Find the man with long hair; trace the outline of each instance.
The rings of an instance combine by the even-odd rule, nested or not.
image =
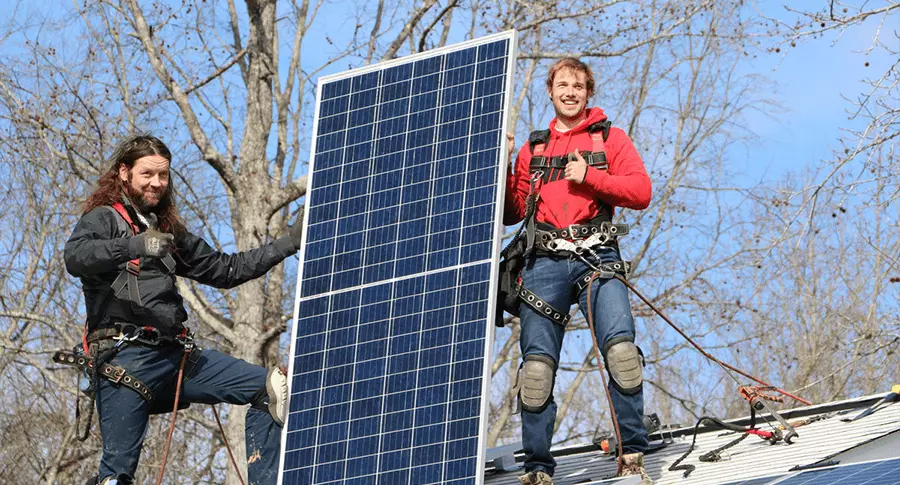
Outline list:
[[[287,380],[278,369],[269,370],[211,349],[185,351],[191,348],[183,301],[176,288],[176,277],[184,277],[218,288],[231,288],[261,276],[297,250],[300,244],[300,223],[289,229],[288,234],[264,246],[236,254],[220,253],[187,229],[178,214],[170,172],[172,155],[163,142],[152,136],[135,136],[121,143],[113,154],[111,167],[100,179],[97,190],[85,201],[83,213],[64,249],[67,272],[82,280],[87,316],[83,350],[96,361],[106,358],[110,368],[122,369],[120,374],[93,379],[103,447],[98,476],[88,480],[88,484],[120,485],[133,483],[150,414],[172,411],[180,366],[185,365],[179,402],[251,404],[246,420],[247,451],[258,457],[248,467],[250,484],[276,484]]]
[[[527,231],[524,266],[514,293],[521,298],[521,352],[524,360],[518,378],[526,475],[519,478],[524,485],[551,485],[556,463],[550,451],[557,410],[552,394],[571,304],[577,302],[583,314],[591,321],[598,349],[602,355],[611,380],[608,389],[623,448],[621,475],[640,475],[644,484],[652,483],[643,466],[643,454],[648,444],[648,434],[643,422],[642,356],[635,342],[635,326],[625,285],[616,278],[627,274],[627,264],[620,260],[617,236],[627,232],[627,225],[611,223],[615,206],[644,210],[651,198],[651,183],[639,154],[625,131],[611,126],[602,109],[587,104],[594,93],[594,78],[590,68],[577,58],[563,58],[551,66],[545,86],[556,113],[547,130],[535,131],[519,151],[514,173],[508,174],[504,221],[508,226],[524,220]]]

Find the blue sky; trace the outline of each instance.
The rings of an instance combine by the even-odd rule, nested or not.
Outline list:
[[[755,58],[748,58],[742,66],[744,73],[764,76],[776,85],[770,96],[779,108],[768,112],[751,114],[746,121],[761,138],[757,143],[735,144],[731,153],[735,165],[742,168],[751,181],[778,179],[787,172],[804,172],[830,156],[831,150],[838,145],[842,127],[851,126],[847,111],[852,106],[841,95],[852,98],[864,92],[866,86],[861,82],[862,77],[882,75],[891,59],[878,49],[868,56],[862,53],[871,43],[879,18],[873,18],[863,25],[854,27],[838,38],[837,33],[831,33],[822,38],[802,42],[780,53],[761,54]],[[320,11],[304,45],[303,61],[306,66],[316,66],[347,41],[342,36],[354,27],[355,19],[347,10],[334,5],[325,5]],[[35,19],[47,15],[53,17],[53,2],[39,6],[27,2],[17,6],[12,0],[0,0],[0,10],[9,16],[16,8],[19,22],[36,23]],[[752,5],[772,16],[784,17],[784,0],[758,0]],[[358,67],[358,60],[344,59],[322,71],[320,76],[345,70],[351,62]],[[3,49],[7,54],[19,48],[14,40],[5,42]],[[327,35],[335,41],[335,47],[329,46],[323,41]],[[804,6],[818,6],[820,2],[803,2]],[[63,2],[67,11],[73,8],[68,2]],[[82,27],[76,22],[72,27],[76,30]],[[454,29],[454,33],[461,34],[464,29]],[[280,8],[284,14],[288,7],[284,6]],[[871,62],[869,67],[863,66],[866,61]],[[464,39],[450,39],[454,42]]]
[[[849,121],[849,112],[853,107],[845,97],[854,99],[867,90],[862,78],[882,76],[891,61],[883,52],[877,50],[868,55],[862,52],[871,44],[877,24],[874,18],[866,23],[850,30],[835,43],[835,34],[803,43],[780,53],[761,55],[741,66],[745,72],[765,76],[776,84],[771,97],[783,111],[766,116],[758,114],[747,119],[761,139],[749,149],[743,148],[735,154],[735,162],[748,164],[748,173],[760,174],[755,167],[768,167],[768,180],[788,172],[800,172],[830,158],[832,149],[840,146],[841,128],[861,126],[859,120]],[[871,66],[864,67],[867,60]]]

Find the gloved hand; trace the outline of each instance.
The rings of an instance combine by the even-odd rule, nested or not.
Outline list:
[[[128,249],[131,257],[136,258],[143,257],[162,258],[171,252],[174,246],[174,235],[162,232],[157,229],[157,220],[154,213],[151,216],[150,225],[146,231],[137,235],[131,237],[128,243]]]
[[[287,233],[295,249],[299,250],[301,246],[302,240],[303,219],[305,214],[305,206],[299,212],[294,222],[287,228]]]

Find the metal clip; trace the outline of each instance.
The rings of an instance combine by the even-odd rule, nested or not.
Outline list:
[[[183,345],[185,352],[191,352],[196,346],[193,336],[193,333],[185,332],[184,334],[176,337],[177,340]]]
[[[117,341],[113,348],[117,349],[122,347],[126,343],[134,342],[136,340],[141,337],[144,330],[141,328],[136,328],[132,333],[127,335],[123,334],[113,338]]]

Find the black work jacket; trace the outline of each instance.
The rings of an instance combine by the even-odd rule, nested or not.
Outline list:
[[[127,247],[132,233],[118,214],[106,207],[98,207],[87,213],[80,219],[65,246],[64,256],[67,272],[82,280],[89,330],[124,322],[142,326],[152,326],[167,334],[174,334],[182,329],[187,316],[183,300],[176,288],[176,275],[218,288],[231,288],[263,275],[275,265],[296,252],[288,236],[283,237],[261,247],[235,254],[219,253],[201,238],[187,231],[176,239],[173,256],[176,263],[174,274],[169,274],[161,259],[142,257],[138,282],[142,306],[135,308],[128,299],[115,298],[110,286],[132,257]]]

